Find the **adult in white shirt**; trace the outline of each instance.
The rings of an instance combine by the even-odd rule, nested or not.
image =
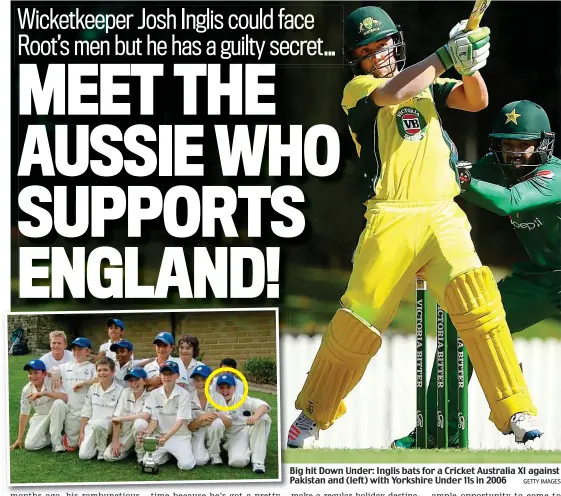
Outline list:
[[[45,365],[48,372],[54,368],[73,360],[73,356],[72,352],[66,349],[68,345],[66,334],[62,331],[56,330],[49,333],[50,352],[42,356],[40,359]]]

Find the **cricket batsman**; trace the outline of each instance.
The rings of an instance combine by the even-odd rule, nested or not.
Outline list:
[[[497,116],[490,137],[489,153],[470,168],[461,168],[462,198],[499,215],[508,216],[517,236],[529,256],[529,260],[515,265],[512,273],[498,283],[498,288],[501,295],[508,325],[511,333],[519,332],[547,318],[561,316],[561,161],[552,155],[555,135],[551,130],[549,119],[543,108],[532,102],[523,100],[506,104]],[[452,387],[449,396],[449,447],[459,446],[457,388]],[[436,412],[436,369],[434,364],[428,390],[429,420]],[[398,448],[415,448],[414,433],[393,442],[392,446]],[[456,330],[449,325],[449,353],[455,353]],[[429,423],[429,445],[434,446],[436,426]],[[456,367],[450,367],[449,380],[453,384],[458,382]]]
[[[502,433],[514,431],[518,443],[542,435],[534,406],[518,364],[498,289],[489,268],[482,265],[472,243],[468,219],[453,199],[460,193],[456,148],[442,127],[436,106],[442,104],[467,111],[478,111],[488,106],[487,88],[479,71],[486,63],[490,48],[490,30],[484,27],[465,33],[466,20],[451,29],[449,42],[422,61],[404,70],[405,46],[403,34],[386,12],[373,6],[357,9],[344,22],[345,53],[355,77],[344,88],[342,104],[363,170],[372,174],[372,194],[366,205],[366,224],[355,251],[352,271],[342,303],[323,336],[322,343],[295,404],[302,412],[289,430],[287,446],[304,447],[305,441],[318,436],[319,429],[326,429],[345,411],[342,401],[360,380],[370,360],[381,347],[383,333],[390,323],[405,292],[417,275],[425,280],[439,304],[448,312],[467,348],[491,410],[494,423]],[[439,78],[453,66],[461,76],[461,80]]]

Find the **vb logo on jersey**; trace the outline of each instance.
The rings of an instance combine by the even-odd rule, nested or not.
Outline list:
[[[396,118],[396,122],[399,133],[405,140],[412,141],[419,141],[425,137],[427,124],[422,114],[416,109],[409,107],[404,107],[398,111]]]

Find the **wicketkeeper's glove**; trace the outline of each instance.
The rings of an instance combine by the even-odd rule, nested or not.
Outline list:
[[[461,161],[457,163],[457,167],[459,178],[459,182],[460,188],[462,193],[466,191],[469,187],[471,182],[471,175],[470,170],[472,166],[472,163],[465,161]]]

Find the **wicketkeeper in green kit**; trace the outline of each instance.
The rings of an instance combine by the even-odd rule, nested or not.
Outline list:
[[[529,260],[515,265],[513,272],[498,283],[509,329],[513,333],[521,331],[547,318],[561,316],[561,160],[553,156],[555,134],[551,131],[549,119],[543,108],[532,102],[523,100],[510,103],[504,107],[496,118],[490,138],[490,153],[474,164],[472,168],[460,166],[459,171],[463,198],[481,207],[502,216],[508,216],[518,238],[527,252]],[[449,391],[449,447],[457,447],[459,442],[457,387],[451,387]],[[436,420],[436,363],[435,359],[428,389],[428,418]],[[394,441],[392,448],[415,448],[415,430],[410,435]],[[456,348],[455,330],[449,318],[448,354],[452,357]],[[429,447],[435,447],[436,421],[429,423]],[[449,367],[449,384],[457,383],[457,367]],[[473,370],[468,366],[469,378]]]

